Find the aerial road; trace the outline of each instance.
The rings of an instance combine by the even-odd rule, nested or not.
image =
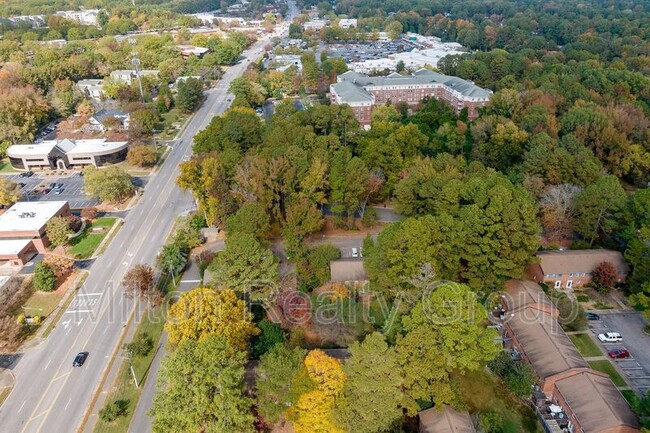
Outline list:
[[[141,263],[154,264],[158,253],[173,225],[175,217],[193,208],[193,198],[174,184],[178,173],[178,164],[190,155],[194,135],[205,127],[214,115],[222,113],[230,104],[229,86],[231,81],[242,74],[250,61],[259,57],[268,38],[258,41],[243,53],[244,60],[228,69],[216,87],[206,92],[206,99],[175,143],[159,171],[148,183],[138,203],[126,216],[124,224],[103,254],[91,265],[89,277],[46,341],[22,354],[13,368],[16,378],[14,389],[0,408],[0,429],[3,433],[48,432],[64,433],[78,431],[87,408],[114,354],[124,328],[135,308],[135,301],[124,296],[120,283],[124,274],[133,266]],[[86,351],[90,354],[82,367],[72,367],[76,353]]]

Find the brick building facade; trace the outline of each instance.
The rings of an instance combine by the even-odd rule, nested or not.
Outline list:
[[[373,77],[350,71],[337,77],[337,83],[330,86],[330,101],[335,104],[348,104],[352,109],[358,121],[365,126],[370,124],[373,107],[394,103],[404,102],[410,105],[416,105],[425,98],[431,97],[448,102],[458,114],[463,108],[467,108],[469,119],[475,119],[478,115],[478,109],[488,103],[492,94],[490,90],[481,88],[469,81],[456,77],[448,76],[425,69],[421,69],[412,75],[406,76],[394,73],[384,77]]]

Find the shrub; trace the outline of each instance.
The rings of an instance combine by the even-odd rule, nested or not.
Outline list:
[[[503,351],[494,359],[488,365],[491,371],[501,378],[509,390],[516,396],[522,398],[528,396],[531,392],[531,388],[535,383],[535,376],[531,366],[523,361],[513,360],[509,352]]]
[[[502,415],[498,413],[493,411],[488,411],[490,412],[481,413],[479,419],[478,426],[481,431],[485,433],[501,433],[503,429],[504,420]]]
[[[81,217],[84,219],[88,220],[92,220],[96,218],[98,213],[97,209],[94,207],[88,207],[81,210]]]
[[[615,284],[618,278],[618,272],[614,264],[610,262],[602,262],[593,270],[593,281],[596,285],[596,287],[600,292],[600,290],[612,288]]]
[[[118,418],[126,415],[129,403],[129,400],[121,399],[107,403],[99,412],[99,418],[103,421],[109,423],[117,419]]]
[[[54,290],[56,283],[56,277],[54,272],[52,268],[43,262],[39,262],[35,267],[33,282],[34,288],[39,291],[50,292]]]
[[[588,242],[584,240],[580,239],[573,242],[570,247],[571,250],[582,250],[589,249],[591,248]]]
[[[17,324],[24,325],[26,322],[26,318],[24,314],[19,314],[21,315],[17,316],[16,321]]]
[[[577,301],[582,303],[587,302],[590,300],[589,296],[587,295],[581,294],[583,295],[577,295]]]
[[[39,325],[42,321],[42,316],[37,315],[32,317],[32,323],[35,325]]]
[[[377,223],[378,219],[378,215],[376,209],[372,207],[368,206],[365,210],[363,215],[361,219],[361,222],[364,227],[371,227],[375,225]]]
[[[69,217],[68,218],[68,227],[75,233],[80,230],[80,229],[82,225],[82,219],[73,215]]]

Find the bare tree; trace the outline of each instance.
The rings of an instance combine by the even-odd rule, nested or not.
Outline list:
[[[160,301],[161,295],[155,286],[154,281],[154,271],[152,267],[148,265],[139,264],[130,269],[124,276],[122,282],[126,296],[131,297],[136,296],[146,300],[152,304],[156,304]]]
[[[563,184],[559,185],[550,185],[545,188],[540,198],[541,219],[545,232],[550,240],[555,240],[563,239],[571,233],[573,228],[574,206],[575,198],[582,188],[578,186],[570,184]]]

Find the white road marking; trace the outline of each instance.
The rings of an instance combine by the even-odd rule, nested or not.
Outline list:
[[[67,403],[64,409],[65,410],[67,410],[68,407],[71,402],[71,398],[70,398]]]
[[[180,283],[197,283],[201,281],[197,279],[195,280],[181,280]]]
[[[123,262],[122,265],[127,266],[128,266],[128,262]]]
[[[65,329],[67,329],[71,321],[71,319],[69,319],[67,320],[62,322],[62,326],[63,325]]]
[[[51,358],[50,358],[44,367],[44,369],[47,369],[49,366],[51,362]]]
[[[26,399],[21,405],[18,411],[16,412],[19,413],[20,413],[24,407],[26,403]]]
[[[76,313],[84,313],[91,312],[94,310],[88,309],[86,310],[77,310],[65,311],[67,312],[63,314]]]

